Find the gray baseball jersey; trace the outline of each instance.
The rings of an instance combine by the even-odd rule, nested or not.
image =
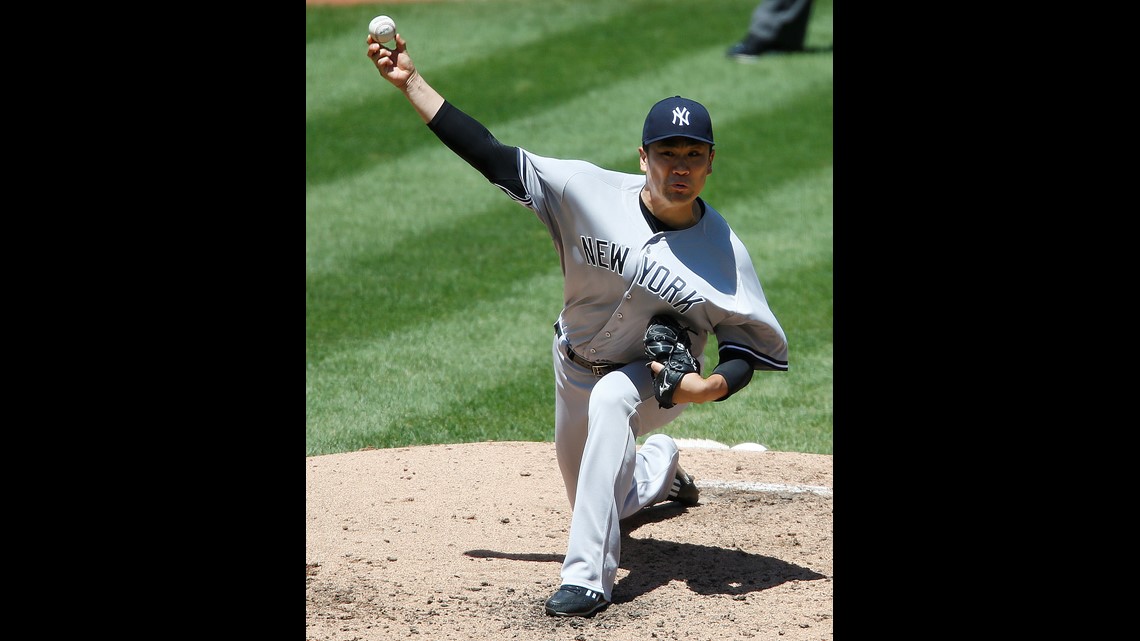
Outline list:
[[[709,333],[716,335],[719,342],[749,353],[755,369],[787,370],[787,338],[769,306],[747,249],[719,213],[705,201],[704,214],[696,226],[679,231],[653,232],[641,212],[640,195],[646,176],[606,170],[584,161],[547,158],[519,149],[520,177],[530,199],[520,202],[532,209],[551,235],[564,275],[564,308],[559,318],[563,333],[576,352],[590,361],[626,363],[645,358],[642,339],[650,317],[662,311],[678,316],[699,334],[693,338],[692,353],[702,359]]]

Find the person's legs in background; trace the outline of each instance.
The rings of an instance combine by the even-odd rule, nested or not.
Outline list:
[[[742,60],[753,60],[767,53],[803,51],[806,38],[807,26],[811,10],[812,0],[763,0],[752,13],[748,31],[743,39],[729,48],[726,54],[730,57]]]

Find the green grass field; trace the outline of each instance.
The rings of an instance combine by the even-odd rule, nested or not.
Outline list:
[[[703,196],[723,213],[751,252],[771,307],[789,336],[789,372],[758,372],[749,386],[727,402],[694,406],[661,432],[678,437],[761,443],[774,450],[832,454],[833,344],[833,115],[832,1],[816,1],[808,33],[809,52],[743,64],[725,59],[724,50],[743,35],[756,0],[724,0],[697,4],[675,0],[492,0],[306,7],[306,456],[385,447],[492,440],[552,441],[551,326],[561,308],[561,282],[557,257],[545,230],[530,211],[513,202],[439,142],[399,92],[381,78],[365,54],[368,21],[380,12],[393,16],[423,76],[449,100],[483,123],[502,141],[547,156],[581,158],[612,169],[636,173],[641,124],[651,104],[676,93],[705,103],[713,118],[718,154]],[[709,341],[709,364],[716,365],[716,340]]]

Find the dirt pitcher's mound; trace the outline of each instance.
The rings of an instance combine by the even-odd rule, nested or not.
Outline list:
[[[571,514],[558,471],[553,443],[490,442],[363,451],[306,458],[306,545],[307,579],[306,639],[327,641],[512,639],[522,641],[778,639],[785,641],[832,640],[832,456],[799,453],[682,449],[681,462],[702,490],[700,504],[689,509],[668,501],[623,521],[622,557],[612,605],[589,618],[558,618],[545,615],[542,602],[557,588]]]

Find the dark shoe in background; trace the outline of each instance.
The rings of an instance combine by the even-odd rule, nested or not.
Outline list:
[[[727,57],[744,62],[756,61],[763,56],[769,56],[792,52],[804,51],[804,47],[777,45],[760,42],[747,38],[730,47],[726,52]]]

